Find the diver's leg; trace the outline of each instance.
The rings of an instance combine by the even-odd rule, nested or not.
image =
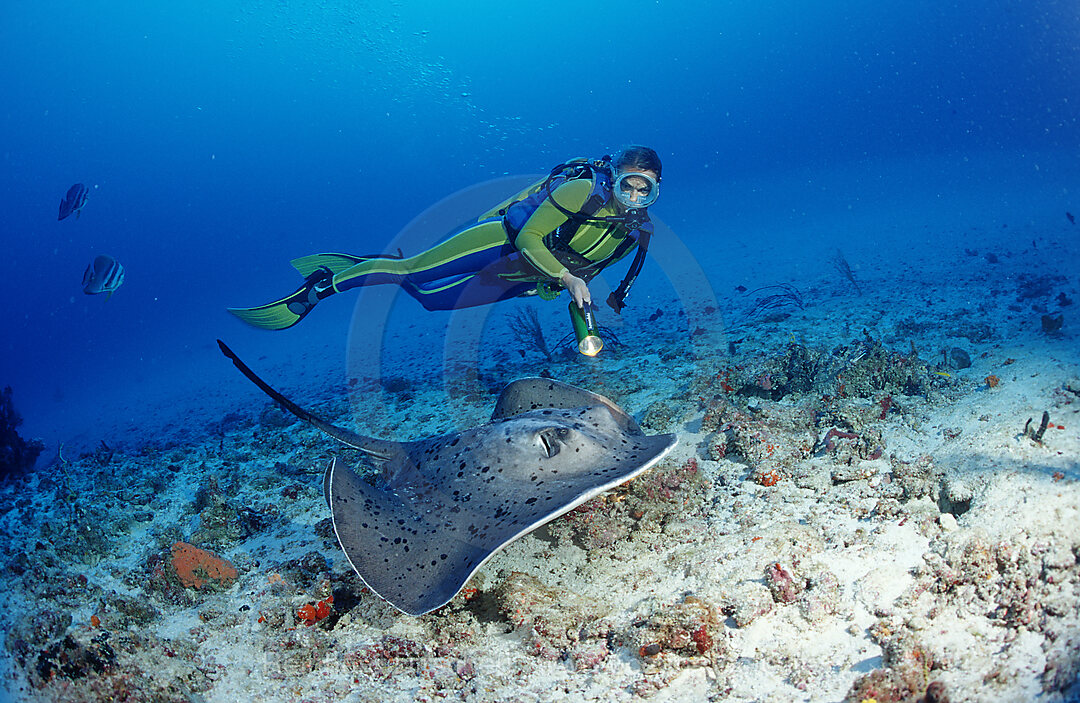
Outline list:
[[[387,257],[354,257],[358,262],[350,266],[349,255],[315,255],[295,260],[294,264],[300,271],[311,270],[303,286],[284,298],[255,308],[229,308],[230,312],[251,325],[267,329],[284,329],[295,325],[308,314],[318,302],[334,293],[360,286],[390,283],[401,284],[423,304],[430,309],[451,309],[445,307],[453,297],[453,292],[431,298],[420,298],[416,293],[423,286],[438,288],[437,282],[469,275],[497,263],[511,247],[507,241],[500,219],[490,219],[470,226],[416,256],[398,259]],[[321,257],[337,257],[332,262]]]
[[[464,229],[420,254],[402,259],[379,258],[363,261],[343,271],[337,272],[333,278],[333,290],[337,292],[361,286],[391,283],[408,286],[419,286],[477,272],[498,261],[510,246],[500,220],[496,219],[481,222]]]
[[[403,284],[403,289],[428,311],[441,311],[486,305],[522,295],[536,286],[536,282],[518,282],[482,274],[466,274],[453,279],[425,284]]]

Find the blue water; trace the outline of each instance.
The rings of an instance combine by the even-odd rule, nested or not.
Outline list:
[[[382,3],[257,1],[80,3],[10,0],[0,8],[0,194],[2,328],[0,384],[12,385],[28,433],[50,443],[110,439],[101,416],[121,412],[132,427],[166,399],[192,425],[212,420],[211,396],[253,393],[218,354],[212,340],[221,336],[268,367],[284,373],[301,349],[343,368],[353,301],[328,303],[293,331],[268,333],[247,329],[223,308],[264,303],[297,285],[288,259],[317,251],[378,252],[419,212],[453,192],[502,175],[539,173],[568,157],[601,154],[629,141],[651,144],[664,158],[663,195],[653,210],[680,236],[719,291],[740,283],[761,285],[815,265],[814,253],[843,244],[848,254],[956,245],[974,226],[988,232],[1006,222],[1068,233],[1064,211],[1080,212],[1080,9],[1070,0],[928,2],[710,2]],[[113,255],[127,268],[126,282],[110,301],[81,293],[81,272],[97,253]],[[77,181],[90,186],[90,199],[79,219],[55,220],[59,199]]]

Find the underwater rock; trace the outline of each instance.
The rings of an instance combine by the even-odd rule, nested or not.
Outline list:
[[[809,399],[796,405],[754,398],[747,398],[745,410],[725,398],[717,398],[702,418],[703,431],[716,430],[706,439],[706,448],[709,458],[717,461],[736,457],[750,466],[752,478],[762,485],[772,485],[788,475],[796,463],[810,456],[816,439],[813,423],[817,405],[816,399]]]
[[[881,646],[883,668],[876,669],[856,679],[845,698],[845,703],[862,703],[874,699],[880,703],[916,701],[920,703],[945,703],[948,699],[943,684],[937,681],[930,682],[930,673],[935,667],[934,656],[909,627],[894,617],[877,621],[870,629],[871,638]]]
[[[595,665],[607,655],[597,656],[600,651],[596,640],[606,640],[612,627],[600,618],[605,610],[601,603],[576,594],[549,588],[534,576],[514,571],[500,584],[494,594],[499,610],[515,628],[527,632],[525,646],[529,653],[542,659],[556,661],[569,657],[580,663],[589,662]]]
[[[932,458],[928,455],[924,455],[911,462],[907,462],[890,456],[890,462],[892,469],[893,480],[899,484],[903,491],[903,501],[908,501],[930,495],[935,486],[939,485],[943,472],[934,465]]]
[[[283,429],[297,422],[298,418],[291,414],[284,411],[276,405],[268,405],[263,409],[258,418],[258,425],[264,429]]]
[[[32,468],[38,457],[44,448],[44,444],[37,440],[27,441],[18,434],[17,429],[24,421],[14,407],[12,389],[8,385],[0,394],[0,480],[19,475]]]
[[[570,541],[587,550],[607,548],[628,537],[635,529],[658,529],[691,506],[701,505],[706,485],[696,459],[692,458],[679,462],[668,459],[633,481],[585,503],[548,524],[549,533],[558,541]]]
[[[953,347],[947,351],[947,367],[956,370],[960,370],[971,367],[972,364],[970,356],[965,350],[959,347]]]
[[[949,513],[955,516],[961,515],[971,508],[974,492],[968,483],[962,479],[955,477],[949,477],[942,482],[938,498],[938,504],[942,513]]]
[[[774,604],[774,599],[769,589],[761,583],[753,582],[746,582],[737,587],[731,598],[730,605],[725,608],[725,612],[729,612],[737,627],[742,628],[749,625],[760,617],[772,611]]]
[[[215,436],[221,436],[249,427],[253,424],[251,418],[236,412],[229,412],[220,420],[206,424],[206,432]]]
[[[1046,658],[1046,663],[1042,676],[1042,689],[1046,694],[1062,693],[1075,685],[1080,675],[1080,638],[1075,635],[1068,637],[1062,637],[1059,641],[1048,647]]]
[[[213,553],[183,542],[176,542],[172,547],[172,554],[168,563],[172,574],[181,585],[187,588],[223,590],[231,586],[238,578],[238,572],[232,564]]]
[[[8,632],[5,639],[5,646],[23,665],[29,658],[32,651],[43,648],[46,644],[59,638],[70,626],[72,622],[70,610],[66,609],[37,609],[29,610],[19,617],[17,621]]]
[[[279,573],[287,582],[305,591],[313,588],[321,581],[329,578],[330,564],[322,553],[315,551],[310,551],[301,557],[286,562],[275,568],[275,573]]]
[[[39,654],[33,671],[36,685],[40,688],[55,678],[80,679],[92,673],[102,674],[116,665],[116,654],[106,641],[107,634],[103,633],[86,644],[69,635],[45,649]]]
[[[838,612],[840,607],[841,591],[839,580],[834,573],[823,566],[814,564],[806,572],[804,578],[805,584],[797,602],[801,616],[809,622],[817,622]]]
[[[1060,275],[1050,274],[1039,275],[1025,274],[1020,274],[1019,279],[1018,294],[1017,301],[1021,301],[1048,296],[1051,292],[1054,286],[1065,282],[1065,277]]]
[[[765,580],[774,601],[781,604],[793,602],[798,596],[804,585],[801,581],[796,581],[789,571],[778,562],[774,562],[765,567]]]
[[[1041,322],[1042,332],[1049,334],[1053,334],[1058,332],[1062,329],[1064,318],[1060,313],[1056,318],[1051,315],[1042,315]]]
[[[669,660],[673,655],[680,658],[715,657],[722,652],[724,645],[719,611],[716,606],[694,595],[687,595],[681,602],[668,605],[651,614],[647,619],[634,622],[620,637],[622,643],[647,662],[654,662],[658,656]],[[684,662],[668,662],[678,667],[682,666]]]
[[[161,617],[161,612],[145,598],[140,596],[128,596],[113,592],[109,592],[105,600],[109,612],[115,619],[115,624],[124,628],[141,627]],[[106,621],[104,615],[101,620]]]
[[[649,406],[643,415],[641,425],[643,429],[650,430],[657,432],[666,432],[670,430],[672,426],[679,418],[681,414],[679,409],[664,401],[656,401]]]

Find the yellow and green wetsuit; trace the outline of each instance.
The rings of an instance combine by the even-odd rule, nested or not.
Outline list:
[[[504,215],[513,197],[429,249],[409,258],[365,257],[337,253],[308,255],[291,262],[306,279],[304,286],[280,300],[254,308],[229,308],[231,312],[249,324],[268,329],[283,329],[297,324],[321,298],[356,287],[391,283],[400,285],[427,310],[447,310],[483,305],[536,292],[539,284],[558,291],[561,277],[567,271],[587,281],[636,247],[643,232],[652,231],[649,220],[632,229],[622,221],[607,221],[602,218],[616,215],[615,204],[602,175],[594,175],[565,181],[544,198],[516,233]],[[536,192],[538,183],[522,193]],[[586,206],[602,201],[600,208]]]

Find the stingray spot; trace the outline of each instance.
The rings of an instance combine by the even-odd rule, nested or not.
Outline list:
[[[410,548],[407,546],[404,547],[404,552],[408,553]]]
[[[368,523],[362,523],[362,527],[366,529],[367,527],[368,529]]]
[[[532,505],[537,502],[538,499],[536,497],[532,497],[525,501],[525,504],[530,505]]]
[[[440,559],[442,560],[446,560],[448,557],[448,555],[446,554],[440,554]]]
[[[489,466],[485,466],[481,469],[481,473],[486,473],[491,470]]]
[[[463,471],[459,471],[457,474],[457,478],[462,478],[464,474],[464,472]]]

